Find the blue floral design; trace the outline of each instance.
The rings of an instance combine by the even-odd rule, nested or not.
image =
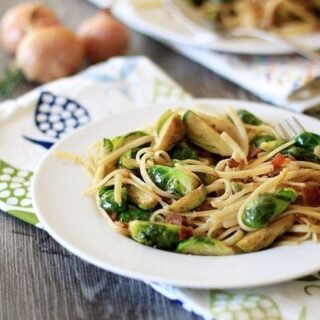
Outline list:
[[[48,91],[41,91],[36,107],[34,118],[34,122],[37,129],[49,139],[49,141],[40,140],[25,136],[23,137],[27,140],[48,149],[53,145],[55,141],[62,138],[76,129],[86,124],[91,120],[89,112],[84,107],[74,100],[64,96],[56,95]]]

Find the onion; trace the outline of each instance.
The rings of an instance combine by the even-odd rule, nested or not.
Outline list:
[[[97,15],[84,21],[78,28],[77,33],[83,45],[87,59],[93,63],[99,62],[107,59],[111,57],[123,54],[128,46],[129,40],[129,35],[127,30],[121,23],[114,19],[111,15],[104,11],[100,11]]]
[[[53,11],[49,8],[40,3],[29,3],[24,3],[14,6],[4,14],[2,21],[1,20],[0,33],[1,41],[6,51],[10,53],[14,53],[19,43],[26,33],[35,28],[50,26],[59,24],[59,22]]]
[[[16,61],[18,67],[21,68],[24,74],[28,80],[44,83],[55,79],[69,75],[77,71],[81,68],[83,59],[83,49],[81,43],[73,32],[70,31],[61,26],[52,26],[54,27],[40,28],[28,33],[22,40],[19,45],[17,50]]]

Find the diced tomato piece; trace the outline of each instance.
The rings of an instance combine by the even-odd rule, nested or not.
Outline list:
[[[320,187],[318,186],[312,185],[308,185],[303,188],[302,193],[304,204],[308,206],[319,206],[320,204]]]
[[[288,160],[285,156],[279,153],[273,158],[272,162],[272,166],[273,165],[275,169],[281,168]]]

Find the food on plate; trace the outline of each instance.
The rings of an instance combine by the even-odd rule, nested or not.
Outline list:
[[[268,123],[246,110],[227,109],[226,114],[207,114],[197,110],[167,110],[153,125],[142,131],[136,131],[114,137],[105,137],[90,147],[89,156],[83,157],[56,150],[56,156],[73,161],[83,166],[92,177],[93,183],[83,194],[95,197],[98,210],[109,224],[118,232],[144,245],[185,254],[220,256],[252,252],[264,249],[274,245],[298,244],[309,239],[318,241],[320,234],[320,165],[319,160],[320,136],[311,132],[304,132],[291,139],[285,139]]]
[[[276,32],[292,34],[306,33],[319,30],[320,24],[320,2],[317,0],[257,0],[221,0],[217,1],[207,0],[183,0],[189,2],[202,12],[206,18],[215,23],[215,25],[224,29],[233,29],[239,27],[250,27],[259,28]]]
[[[121,23],[114,19],[111,15],[104,11],[100,11],[97,15],[86,20],[80,25],[77,31],[78,36],[84,47],[86,56],[89,62],[94,63],[106,60],[111,57],[123,54],[128,47],[129,39],[129,35],[127,29]]]
[[[76,36],[73,32],[61,26],[54,26],[34,30],[28,33],[22,40],[19,45],[17,50],[16,61],[18,68],[20,68],[28,80],[43,83],[73,74],[81,68],[84,58],[82,45]]]
[[[36,28],[46,27],[59,24],[59,20],[51,9],[39,2],[26,2],[14,6],[5,13],[2,19],[1,24],[0,30],[1,36],[1,41],[3,46],[8,52],[14,54],[20,42],[25,35],[30,31]]]

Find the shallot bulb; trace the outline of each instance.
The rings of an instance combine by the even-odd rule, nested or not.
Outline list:
[[[50,26],[59,24],[57,17],[51,9],[40,3],[26,2],[14,6],[5,13],[1,22],[0,31],[0,35],[2,44],[6,51],[10,53],[15,53],[17,47],[19,43],[25,35],[27,33],[31,30],[37,28]]]
[[[82,44],[73,32],[68,30],[61,26],[55,26],[51,27],[36,29],[25,36],[20,43],[17,50],[16,59],[17,66],[21,69],[28,80],[43,83],[73,74],[81,68],[84,56],[83,51]]]
[[[87,59],[92,63],[103,61],[111,57],[123,54],[128,47],[129,39],[129,35],[127,30],[121,23],[114,19],[111,15],[104,11],[101,11],[95,16],[84,21],[80,26],[77,31],[78,36],[83,45]]]

